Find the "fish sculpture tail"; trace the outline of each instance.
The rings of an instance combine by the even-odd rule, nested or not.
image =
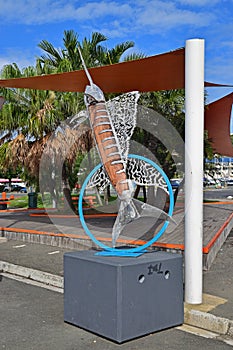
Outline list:
[[[141,218],[146,217],[152,217],[155,219],[155,223],[159,219],[163,219],[161,220],[176,222],[166,212],[158,208],[148,204],[140,201],[132,197],[134,192],[133,183],[131,180],[128,179],[123,182],[127,182],[128,189],[123,191],[121,195],[118,195],[120,202],[117,218],[116,219],[112,231],[112,245],[115,249],[117,240],[119,236],[122,232],[125,227],[130,223]]]

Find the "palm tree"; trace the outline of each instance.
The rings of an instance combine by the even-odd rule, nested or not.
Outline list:
[[[80,56],[78,51],[78,47],[82,45],[83,51],[83,56],[86,63],[87,67],[98,65],[99,62],[98,57],[102,55],[102,49],[99,44],[107,39],[105,36],[99,33],[93,33],[90,41],[85,37],[81,44],[78,40],[78,36],[73,30],[64,31],[64,36],[63,40],[64,48],[62,49],[56,49],[51,43],[46,40],[42,40],[38,45],[46,54],[42,54],[38,59],[39,62],[47,65],[57,72],[65,72],[83,68],[82,67]]]
[[[105,65],[119,62],[122,56],[128,49],[133,47],[134,43],[131,41],[127,41],[116,45],[113,49],[108,49],[101,44],[106,41],[107,37],[98,32],[92,32],[91,39],[85,38],[81,41],[78,40],[78,36],[73,30],[64,31],[64,37],[63,39],[64,49],[57,49],[50,43],[46,40],[42,40],[38,45],[46,54],[42,54],[38,59],[38,61],[49,66],[57,72],[63,72],[82,69],[82,66],[80,56],[78,52],[78,47],[82,48],[81,49],[84,60],[87,67],[92,67]],[[125,58],[129,61],[130,56]],[[135,55],[134,58],[140,58]],[[140,55],[141,58],[143,55]]]
[[[92,33],[91,39],[85,38],[81,41],[78,40],[78,35],[72,30],[64,31],[64,36],[63,40],[64,48],[60,49],[56,49],[52,44],[45,40],[41,41],[38,46],[46,53],[37,58],[39,62],[48,66],[53,70],[57,72],[61,72],[74,70],[83,68],[78,50],[80,48],[87,67],[92,67],[115,63],[119,62],[124,52],[128,49],[134,46],[134,43],[129,41],[118,45],[111,49],[108,49],[101,44],[108,39],[103,34],[96,32]],[[74,111],[73,107],[75,103],[72,101],[73,93],[69,93],[69,97],[67,101],[73,112],[78,112],[78,110]],[[81,147],[88,151],[90,150],[90,146],[93,146],[93,139],[91,143],[87,137],[86,145]],[[83,102],[83,94],[79,94],[76,101],[80,110],[81,104],[85,109],[80,100],[81,97]],[[70,163],[68,167],[67,160],[64,163],[63,175],[67,173],[67,169],[70,169]],[[60,93],[59,101],[63,101],[66,100],[67,94]],[[64,112],[67,117],[71,115],[71,110],[67,115],[67,104],[64,104],[65,106]],[[63,182],[67,183],[64,177]],[[91,159],[89,159],[89,163],[91,163]]]
[[[55,103],[56,97],[54,93],[50,91],[44,91],[25,89],[2,89],[2,95],[4,95],[6,102],[3,106],[0,116],[0,133],[2,133],[0,140],[1,147],[5,152],[5,158],[0,158],[5,167],[11,167],[15,168],[20,164],[30,169],[31,175],[38,179],[38,167],[29,167],[29,163],[34,162],[36,165],[39,161],[37,152],[32,152],[34,145],[40,141],[47,134],[51,133],[60,121],[62,115],[56,107]],[[46,65],[44,66],[45,70],[39,65],[35,68],[30,66],[22,70],[15,64],[5,66],[2,71],[2,78],[24,77],[42,74],[48,70]]]
[[[66,119],[84,108],[83,101],[83,95],[69,92],[63,93],[49,91],[45,91],[22,89],[3,89],[2,94],[7,101],[4,106],[0,115],[0,133],[3,133],[0,142],[2,142],[2,154],[6,155],[5,160],[1,159],[8,166],[17,166],[20,162],[38,182],[39,164],[43,151],[48,150],[46,145],[53,131],[60,125],[61,121]],[[81,47],[82,53],[85,61],[88,67],[110,64],[119,62],[123,54],[129,48],[134,46],[134,42],[127,42],[117,45],[112,49],[108,49],[101,44],[108,39],[100,33],[92,33],[91,39],[84,38],[80,43],[78,36],[73,30],[64,31],[64,36],[63,41],[64,45],[64,49],[56,49],[52,44],[45,40],[41,41],[38,46],[46,53],[37,59],[35,68],[31,66],[22,70],[14,63],[3,68],[2,73],[3,78],[23,77],[69,71],[82,68],[81,64],[81,60],[78,53],[78,47]],[[84,128],[86,137],[81,137],[79,129],[79,141],[74,142],[73,151],[64,160],[62,175],[65,188],[69,191],[67,178],[67,174],[71,169],[78,150],[82,152],[88,151],[93,144],[93,140],[90,140],[90,133]],[[54,137],[52,148],[55,154],[59,154],[60,150]],[[71,138],[73,132],[69,129]],[[66,135],[67,140],[70,138]]]

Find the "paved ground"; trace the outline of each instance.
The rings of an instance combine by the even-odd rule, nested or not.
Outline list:
[[[209,271],[204,271],[203,275],[204,287],[204,292],[213,295],[221,297],[227,299],[227,303],[219,306],[212,310],[211,313],[218,316],[226,317],[233,320],[233,231],[231,231],[230,235],[221,249],[217,255],[217,256]]]
[[[208,350],[229,350],[233,348],[224,342],[219,340],[201,337],[176,329],[171,329],[136,339],[120,345],[108,340],[63,322],[63,298],[62,294],[57,293],[6,278],[3,278],[0,284],[1,291],[0,306],[1,310],[0,325],[0,349],[9,350],[83,350],[91,349],[96,350],[114,350],[118,349],[131,350],[162,350],[166,349],[171,350],[176,350],[180,349],[191,350],[203,349]]]
[[[63,276],[63,253],[71,250],[67,249],[38,244],[25,243],[20,241],[11,240],[0,244],[0,261],[3,261],[22,266],[50,273],[59,276]],[[227,240],[218,254],[209,271],[203,271],[204,293],[210,294],[216,296],[226,299],[227,302],[215,308],[212,313],[218,316],[226,317],[233,320],[233,250],[233,230]]]
[[[27,349],[38,350],[42,349],[73,350],[93,349],[110,350],[118,348],[134,350],[139,349],[157,350],[168,349],[183,349],[187,350],[200,349],[231,349],[233,344],[233,232],[231,232],[211,267],[208,271],[203,272],[204,289],[203,304],[198,306],[191,306],[190,312],[197,318],[196,326],[202,326],[198,324],[210,316],[209,327],[207,331],[185,325],[180,328],[175,328],[155,333],[120,345],[63,322],[63,297],[61,288],[59,293],[51,290],[34,285],[30,278],[15,280],[12,274],[2,273],[0,285],[0,349],[16,350]],[[70,249],[61,248],[12,240],[6,241],[0,239],[0,267],[2,262],[6,262],[6,268],[12,264],[18,268],[34,269],[38,272],[46,272],[62,278],[63,274],[63,254]],[[13,225],[20,226],[24,225],[19,214],[6,214],[4,220],[11,220]],[[218,324],[223,326],[227,323],[229,333],[221,335],[217,332],[210,331],[212,326],[217,329]],[[49,218],[37,218],[37,229],[40,225],[51,227],[51,222],[45,221]],[[62,221],[62,225],[70,228],[69,221]],[[30,219],[30,225],[34,225],[35,219]],[[195,311],[199,312],[196,316]]]
[[[175,328],[155,333],[120,345],[65,323],[63,319],[63,294],[10,279],[4,275],[0,283],[0,308],[1,312],[0,323],[0,349],[19,350],[24,349],[55,349],[59,350],[74,349],[80,350],[85,349],[92,349],[110,350],[118,348],[127,349],[181,349],[189,350],[198,349],[230,349],[233,343],[228,336],[212,336],[212,332],[208,332],[200,337],[196,334],[201,330],[191,330],[194,334],[189,333],[190,329],[183,328],[179,329]],[[210,270],[204,272],[204,292],[221,298],[219,307],[215,305],[208,312],[212,315],[218,316],[233,320],[233,280],[232,276],[233,266],[232,252],[233,248],[233,235],[231,234],[223,246]],[[0,243],[0,260],[10,263],[62,276],[63,272],[63,253],[70,250],[43,245],[11,241]],[[203,305],[205,311],[206,305]]]

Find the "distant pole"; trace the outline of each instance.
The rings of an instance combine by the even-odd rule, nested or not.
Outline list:
[[[203,265],[202,261],[203,237],[203,151],[204,129],[204,39],[192,39],[186,41],[185,56],[185,302],[192,304],[202,304],[202,293]]]

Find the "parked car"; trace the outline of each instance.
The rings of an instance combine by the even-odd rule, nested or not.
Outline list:
[[[27,188],[24,186],[17,184],[13,185],[11,187],[11,192],[16,192],[27,193]]]
[[[27,188],[25,187],[21,187],[19,191],[21,193],[27,193]]]
[[[12,189],[8,186],[6,186],[3,188],[3,192],[10,192],[11,190]]]
[[[171,182],[172,189],[177,189],[179,186],[181,182],[181,180],[179,179],[170,179],[170,184]]]
[[[228,179],[226,180],[227,186],[233,186],[233,179]]]
[[[215,186],[216,185],[216,181],[213,179],[211,179],[203,178],[203,183],[204,187],[207,186]]]
[[[12,185],[11,188],[11,192],[19,192],[22,187],[23,186],[17,185]]]

